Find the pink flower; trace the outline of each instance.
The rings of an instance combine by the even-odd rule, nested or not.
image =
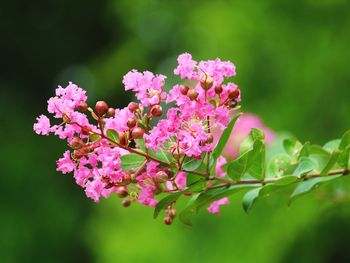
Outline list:
[[[57,171],[59,171],[63,173],[64,174],[72,172],[75,168],[76,166],[75,161],[74,163],[70,157],[70,151],[68,150],[64,152],[63,158],[58,159],[57,162]]]
[[[146,106],[158,104],[160,103],[162,99],[165,99],[166,95],[162,90],[166,77],[163,75],[155,75],[151,72],[147,71],[141,73],[136,70],[132,70],[125,75],[123,79],[123,83],[125,86],[125,90],[131,90],[135,92],[137,98],[141,103],[142,106]]]
[[[186,187],[187,173],[185,172],[180,172],[176,174],[175,182],[176,184],[179,189],[182,189]]]
[[[41,116],[37,117],[37,123],[34,124],[33,128],[36,133],[40,135],[40,134],[45,135],[49,135],[50,131],[50,120],[44,115],[39,115]]]
[[[265,133],[265,140],[267,145],[271,143],[275,136],[274,132],[270,128],[266,127],[258,116],[249,113],[245,113],[240,116],[235,125],[230,136],[226,145],[223,151],[223,155],[226,159],[231,160],[235,158],[239,155],[239,149],[240,145],[248,135],[252,128],[257,128],[261,130]],[[222,132],[216,132],[216,136],[215,141],[217,142],[221,133]]]
[[[225,197],[223,198],[218,200],[211,203],[211,205],[207,208],[209,209],[207,209],[209,213],[214,213],[212,214],[220,215],[220,206],[223,205],[228,205],[229,203],[229,201],[227,197]]]
[[[65,114],[69,116],[74,110],[77,105],[82,102],[85,102],[87,98],[86,93],[86,91],[85,91],[76,85],[71,82],[69,82],[69,84],[66,88],[62,88],[60,85],[56,90],[56,97],[53,97],[48,100],[48,112],[54,114],[55,119],[56,118],[62,118],[63,114]]]
[[[86,184],[85,192],[87,197],[88,197],[92,199],[96,202],[99,202],[100,197],[104,189],[105,185],[106,184],[97,179],[96,179],[92,181],[88,181]]]
[[[226,174],[224,170],[222,168],[223,165],[227,163],[226,159],[222,156],[219,156],[218,160],[217,158],[216,173],[217,175],[222,177],[226,176]]]
[[[192,60],[192,58],[191,54],[187,53],[186,53],[179,55],[177,60],[178,62],[178,67],[174,70],[174,74],[179,75],[180,75],[181,78],[184,79],[186,78],[190,80],[194,80],[198,78],[198,75],[196,71],[195,70],[197,63],[196,61]]]
[[[214,60],[202,61],[199,64],[199,68],[214,79],[214,85],[221,85],[224,79],[224,77],[228,78],[236,75],[235,67],[234,64],[229,61],[222,61],[218,58]]]
[[[110,118],[106,118],[105,121],[105,130],[112,129],[120,132],[129,130],[127,123],[128,119],[133,117],[134,116],[127,107],[124,108],[120,110],[118,109],[115,110],[115,116]]]
[[[150,187],[148,188],[143,188],[140,193],[138,199],[139,203],[143,204],[144,205],[154,207],[157,205],[158,201],[154,199],[155,192],[155,188]]]

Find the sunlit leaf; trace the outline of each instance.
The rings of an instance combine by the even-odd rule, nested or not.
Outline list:
[[[113,141],[116,142],[120,143],[119,142],[119,135],[117,131],[110,129],[108,129],[106,133],[107,137]]]
[[[298,165],[293,174],[293,175],[297,176],[301,176],[307,173],[312,171],[316,167],[313,161],[310,159],[306,157],[302,157],[300,160]]]
[[[343,175],[332,175],[334,176],[329,176],[313,178],[309,179],[298,184],[297,186],[292,193],[288,203],[290,205],[295,199],[295,198],[307,193],[314,189],[317,186],[323,183],[328,182],[332,180],[334,180],[342,176]]]
[[[131,154],[129,154],[121,156],[121,168],[124,170],[126,170],[138,167],[142,164],[143,164],[146,159],[146,158],[140,155],[133,153]]]
[[[298,140],[294,138],[289,138],[291,139],[285,139],[283,142],[283,146],[286,152],[291,156],[296,156],[301,150],[303,146]]]

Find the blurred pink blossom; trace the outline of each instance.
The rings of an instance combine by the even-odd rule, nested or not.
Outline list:
[[[235,158],[239,155],[239,149],[240,145],[248,135],[253,127],[262,130],[265,134],[265,141],[268,146],[274,140],[275,134],[271,129],[265,126],[261,119],[257,116],[253,114],[249,113],[245,113],[240,116],[236,123],[234,127],[227,143],[223,151],[223,155],[227,160],[231,160]],[[219,138],[219,132],[216,137],[216,142]]]

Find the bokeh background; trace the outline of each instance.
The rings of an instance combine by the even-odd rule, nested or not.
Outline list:
[[[164,226],[160,220],[152,220],[152,209],[136,205],[127,209],[122,208],[116,196],[96,204],[87,199],[69,175],[63,176],[55,172],[55,161],[65,149],[65,143],[53,137],[38,137],[31,131],[35,118],[46,110],[46,100],[52,96],[57,85],[72,81],[87,89],[91,103],[102,98],[115,107],[124,107],[133,96],[124,92],[121,84],[122,76],[132,68],[170,74],[176,63],[177,54],[190,51],[196,60],[220,58],[233,61],[237,68],[236,82],[243,92],[243,109],[261,116],[265,123],[275,131],[288,131],[302,140],[323,144],[329,139],[339,137],[350,125],[350,48],[350,23],[349,0],[242,1],[210,1],[112,0],[90,1],[77,0],[29,1],[12,0],[0,2],[0,38],[1,61],[0,79],[1,139],[0,162],[0,262],[269,262],[350,262],[350,217],[349,186],[350,178],[345,178],[295,202],[290,208],[286,206],[288,190],[258,203],[248,216],[244,213],[239,202],[240,195],[231,198],[231,205],[222,209],[222,216],[218,217],[202,212],[195,221],[194,227],[189,228],[177,222],[171,227]]]

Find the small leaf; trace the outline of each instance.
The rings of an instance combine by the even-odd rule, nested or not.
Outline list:
[[[243,154],[236,159],[230,162],[227,167],[227,172],[228,176],[234,180],[239,180],[246,173],[248,173],[255,178],[260,179],[264,179],[264,175],[265,167],[264,169],[265,161],[265,146],[263,142],[259,140],[254,142],[253,149]]]
[[[299,177],[293,176],[285,176],[273,183],[268,184],[262,187],[257,188],[247,192],[244,196],[242,201],[243,203],[243,208],[247,214],[256,202],[258,200],[264,197],[268,196],[272,193],[276,191],[297,181]]]
[[[269,178],[270,177],[279,177],[288,174],[292,174],[296,167],[296,166],[297,165],[292,163],[292,158],[288,155],[284,153],[275,156],[269,161],[267,170]]]
[[[234,185],[229,187],[217,189],[210,189],[205,191],[191,199],[183,211],[180,212],[179,218],[181,222],[187,225],[192,225],[191,221],[193,216],[198,212],[200,208],[209,204],[210,203],[223,197],[226,197],[237,192],[242,190],[246,190],[251,188],[255,188],[259,186],[259,184],[253,184],[249,185]]]
[[[336,140],[332,140],[326,143],[323,147],[326,151],[331,152],[329,153],[333,152],[333,151],[338,149],[341,141],[340,139],[334,139]]]
[[[290,156],[294,156],[298,154],[300,154],[299,153],[303,147],[303,146],[298,140],[294,138],[289,138],[291,139],[285,139],[283,142],[283,146],[285,150]]]
[[[213,163],[211,167],[211,174],[215,174],[215,169],[218,157],[220,156],[230,136],[234,125],[238,118],[239,118],[240,114],[239,114],[232,119],[226,128],[223,132],[217,144],[212,153]]]
[[[259,196],[260,190],[263,188],[255,188],[255,189],[248,191],[244,196],[242,201],[243,207],[246,213],[250,212],[249,211],[252,207],[254,203]]]
[[[294,190],[289,200],[288,205],[290,205],[295,199],[295,198],[307,193],[314,189],[317,186],[322,183],[324,183],[338,178],[342,176],[343,175],[336,175],[332,176],[329,176],[313,178],[302,182],[298,184],[296,188]]]
[[[350,130],[348,131],[342,136],[341,141],[339,145],[339,149],[342,150],[344,150],[350,146]]]
[[[89,140],[92,142],[94,142],[100,139],[102,137],[100,135],[96,134],[92,134],[90,135],[89,136]]]
[[[186,155],[184,162],[182,166],[183,169],[189,171],[194,171],[198,168],[199,168],[203,161],[203,158],[199,159],[188,157]]]
[[[300,151],[299,158],[305,157],[309,156],[309,151],[310,143],[308,142],[306,142],[303,146],[301,150]]]
[[[260,140],[264,140],[265,136],[263,132],[263,131],[260,130],[255,128],[252,128],[249,134],[240,145],[240,155],[252,149],[255,141]]]
[[[118,142],[119,144],[119,135],[117,131],[110,129],[108,129],[106,133],[108,138],[115,142]]]
[[[320,176],[324,176],[328,175],[328,173],[334,166],[337,162],[338,160],[339,154],[340,156],[340,152],[341,151],[337,150],[332,153],[330,158],[328,162],[327,162],[325,166],[322,170],[320,174]]]
[[[207,181],[201,176],[196,174],[190,173],[188,173],[186,179],[186,185],[189,187],[191,187],[191,191],[194,192],[201,192],[205,188],[206,184]]]
[[[302,157],[296,169],[293,174],[293,175],[298,176],[300,176],[312,171],[313,170],[315,169],[315,165],[313,161],[310,159],[306,157]]]
[[[146,159],[146,158],[140,155],[133,153],[131,154],[129,154],[121,156],[121,167],[123,170],[127,170],[138,167],[143,164]]]
[[[144,153],[146,150],[146,148],[144,139],[143,138],[141,139],[136,139],[135,141],[139,149],[140,148]]]
[[[180,191],[180,192],[173,193],[168,195],[159,201],[155,208],[153,216],[154,220],[158,216],[161,210],[166,209],[169,205],[175,201],[182,195],[184,191]]]
[[[164,150],[158,149],[156,153],[152,150],[149,150],[149,155],[152,157],[154,157],[162,161],[167,163],[171,163],[173,161],[173,157],[169,152]]]

